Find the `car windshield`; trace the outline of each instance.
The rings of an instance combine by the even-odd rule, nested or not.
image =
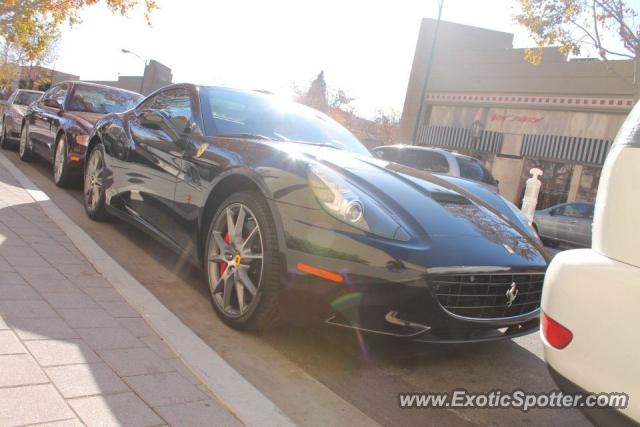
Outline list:
[[[483,182],[492,185],[496,185],[495,179],[487,169],[483,167],[481,163],[477,160],[465,157],[456,156],[460,170],[460,174],[462,178]]]
[[[29,105],[35,101],[37,101],[42,95],[42,93],[34,92],[28,92],[22,91],[17,93],[15,98],[13,102],[14,105]]]
[[[77,86],[74,91],[68,106],[68,110],[105,114],[122,112],[134,108],[141,96],[140,95],[130,92],[109,88],[86,86]]]
[[[205,88],[202,92],[203,115],[208,136],[230,135],[261,138],[282,141],[289,141],[322,145],[345,150],[364,155],[371,155],[356,137],[338,123],[321,112],[299,104],[272,96],[259,93],[253,93],[221,88]]]

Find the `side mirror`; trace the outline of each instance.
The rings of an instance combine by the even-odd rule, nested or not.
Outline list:
[[[60,110],[62,109],[62,105],[58,102],[58,100],[51,98],[47,98],[49,99],[44,100],[44,105],[48,107]]]
[[[158,111],[152,110],[145,110],[138,114],[138,121],[143,127],[151,129],[160,130],[168,134],[173,141],[177,142],[180,138],[180,133],[174,123],[164,114]]]

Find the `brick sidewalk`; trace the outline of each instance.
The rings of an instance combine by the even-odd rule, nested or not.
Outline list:
[[[212,426],[237,426],[242,425],[210,393],[145,321],[95,269],[6,169],[0,163],[0,426],[15,426],[49,422],[56,426],[99,425],[153,426],[157,425]]]

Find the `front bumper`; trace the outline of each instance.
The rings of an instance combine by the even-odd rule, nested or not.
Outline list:
[[[547,265],[543,254],[521,242],[518,250],[508,250],[516,247],[514,243],[509,247],[496,237],[464,235],[413,236],[410,242],[400,242],[376,237],[337,221],[320,209],[306,209],[302,216],[298,206],[276,203],[282,222],[282,237],[283,281],[289,289],[317,294],[327,302],[330,309],[324,318],[329,323],[368,333],[393,336],[427,342],[469,342],[505,339],[533,332],[537,329],[543,277]],[[520,310],[505,309],[509,301],[505,295],[514,282],[528,282],[532,273],[538,274],[534,296],[524,287],[513,305],[522,306]],[[466,290],[458,295],[446,280],[453,275],[470,279],[460,285]],[[316,277],[300,268],[301,264],[330,273],[325,277]],[[467,292],[468,286],[488,285],[477,292]],[[294,304],[301,305],[301,298],[291,300]],[[501,278],[495,282],[488,275]],[[332,276],[338,276],[339,280],[331,281]]]
[[[530,334],[537,331],[539,327],[539,322],[537,318],[500,328],[483,328],[479,329],[474,327],[453,329],[433,328],[429,326],[405,321],[397,317],[398,313],[394,311],[389,311],[384,319],[393,326],[399,327],[394,333],[388,329],[369,329],[351,324],[340,320],[339,316],[333,316],[326,320],[326,324],[348,328],[364,333],[383,335],[399,338],[409,339],[416,342],[429,343],[456,344],[495,341],[514,338]]]
[[[364,276],[352,273],[346,268],[342,270],[344,282],[334,283],[322,278],[304,274],[294,269],[288,270],[287,287],[294,291],[302,291],[318,296],[328,305],[328,309],[321,313],[328,324],[351,329],[366,334],[374,334],[428,343],[461,343],[491,341],[513,338],[535,332],[539,329],[539,293],[536,301],[530,303],[531,310],[517,315],[498,317],[476,318],[457,315],[443,306],[435,293],[428,274],[419,274],[401,283],[388,281],[386,277]],[[321,267],[318,257],[306,258],[296,253],[297,260]],[[295,298],[293,304],[302,305],[303,298]],[[407,273],[407,277],[412,276],[417,272]],[[305,312],[311,311],[306,307]],[[343,261],[344,266],[349,264]],[[500,286],[501,296],[503,291]]]

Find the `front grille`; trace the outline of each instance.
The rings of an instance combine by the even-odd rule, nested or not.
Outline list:
[[[487,319],[512,317],[526,314],[539,309],[544,277],[544,272],[535,272],[533,273],[511,274],[488,274],[484,273],[476,274],[443,274],[433,275],[428,278],[431,288],[443,308],[449,312],[456,315],[470,318]],[[517,296],[509,307],[507,293],[515,282],[517,289]]]

